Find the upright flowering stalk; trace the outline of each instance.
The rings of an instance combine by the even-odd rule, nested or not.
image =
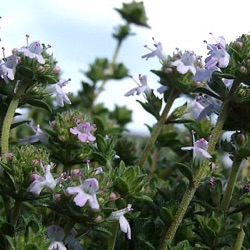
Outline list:
[[[243,78],[240,74],[239,76],[235,77],[234,81],[227,95],[224,99],[224,103],[223,103],[221,108],[215,125],[212,131],[212,135],[209,140],[208,144],[203,140],[192,147],[192,149],[197,151],[196,152],[203,158],[200,162],[199,166],[192,181],[192,185],[189,185],[184,195],[170,226],[165,235],[165,239],[161,243],[159,249],[162,250],[168,249],[167,248],[168,243],[172,241],[175,235],[178,228],[181,223],[189,205],[199,185],[203,178],[207,176],[209,169],[209,158],[208,156],[212,154],[218,141],[220,138],[223,131],[223,127],[230,111],[230,105],[234,98],[235,94],[241,83]],[[226,52],[225,39],[221,37],[221,41],[215,44],[208,46],[209,52],[209,57],[205,61],[206,63],[205,68],[208,69],[211,67],[227,67],[229,64],[230,55]],[[237,52],[235,56],[238,61],[234,61],[240,69],[241,64],[245,62],[243,58],[244,58],[245,54],[239,58]],[[236,65],[233,65],[233,70],[237,72],[238,69],[235,69]],[[206,148],[206,152],[202,151]],[[191,146],[187,149],[190,150]],[[203,145],[200,147],[199,145]],[[248,57],[248,50],[247,55]]]

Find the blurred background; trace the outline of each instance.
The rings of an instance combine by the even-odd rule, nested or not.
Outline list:
[[[70,84],[66,87],[67,91],[75,93],[79,90],[81,80],[85,80],[82,71],[88,70],[88,65],[94,61],[96,57],[104,57],[111,58],[115,48],[115,42],[111,35],[118,24],[123,24],[123,20],[113,8],[121,8],[123,2],[128,3],[132,1],[110,0],[93,0],[89,1],[83,0],[0,0],[0,28],[1,47],[5,47],[7,57],[12,49],[26,45],[26,34],[30,35],[30,42],[37,40],[52,46],[49,50],[56,58],[63,72],[62,77],[66,79],[71,78]],[[129,70],[130,75],[137,79],[139,74],[147,75],[149,87],[156,89],[160,86],[157,82],[158,78],[149,71],[153,69],[160,69],[161,65],[156,57],[145,61],[140,57],[148,52],[144,45],[153,46],[152,37],[162,42],[166,54],[171,53],[178,47],[182,50],[192,50],[197,54],[206,57],[206,44],[202,41],[207,40],[210,44],[215,42],[208,33],[213,32],[215,39],[219,36],[224,36],[228,42],[232,41],[242,34],[250,32],[249,12],[247,5],[247,0],[240,0],[236,1],[226,0],[217,1],[211,0],[204,5],[204,1],[194,0],[177,0],[173,1],[155,0],[143,0],[150,29],[132,25],[132,31],[136,34],[127,39],[123,44],[117,62],[123,62]],[[120,81],[109,81],[97,102],[103,102],[108,107],[112,108],[115,104],[124,105],[133,110],[133,122],[129,124],[128,128],[132,133],[147,134],[148,130],[144,124],[152,125],[155,121],[154,117],[144,111],[141,106],[136,100],[143,100],[142,96],[124,97],[125,93],[136,86],[132,79],[128,78]],[[175,105],[179,105],[183,100],[178,100]]]

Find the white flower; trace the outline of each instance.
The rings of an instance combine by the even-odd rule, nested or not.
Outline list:
[[[130,239],[131,239],[131,230],[130,226],[128,222],[124,216],[126,213],[132,210],[132,206],[131,204],[127,204],[129,205],[125,208],[117,211],[112,212],[110,216],[109,215],[108,220],[114,221],[117,220],[119,221],[119,223],[121,231],[127,234],[127,238]]]
[[[62,177],[60,177],[56,179],[55,180],[50,171],[52,167],[52,165],[48,165],[44,166],[41,165],[41,167],[44,173],[44,177],[39,174],[33,174],[34,180],[27,189],[27,191],[32,193],[36,195],[39,195],[41,192],[43,188],[47,187],[52,190],[54,189],[61,178]]]
[[[47,237],[48,239],[53,240],[48,249],[49,250],[66,250],[68,249],[64,246],[67,245],[68,248],[72,250],[82,250],[82,246],[81,246],[79,241],[75,238],[77,234],[76,230],[74,229],[72,229],[65,239],[65,234],[63,228],[59,226],[55,225],[52,225],[47,228],[47,233],[46,231]]]
[[[64,106],[64,102],[68,104],[71,104],[71,102],[67,95],[68,94],[64,92],[62,88],[72,79],[69,79],[65,81],[60,81],[56,83],[49,87],[48,86],[48,91],[56,95],[56,101],[58,106],[62,107]]]
[[[201,160],[205,158],[209,158],[213,157],[207,152],[208,144],[208,142],[203,138],[200,139],[196,141],[194,141],[194,131],[193,133],[193,142],[194,146],[187,147],[183,147],[180,149],[185,150],[193,150],[193,159],[196,159]]]
[[[157,57],[162,60],[164,59],[163,53],[163,49],[162,44],[161,42],[156,42],[154,38],[152,38],[154,42],[154,46],[156,49],[154,50],[150,48],[147,45],[143,46],[151,51],[151,52],[146,54],[142,56],[142,58],[146,58],[147,61],[148,59],[156,56]]]
[[[82,184],[82,185],[74,187],[68,187],[66,190],[67,193],[71,195],[72,194],[78,194],[74,197],[74,201],[77,206],[83,207],[88,202],[92,210],[99,210],[100,208],[96,195],[96,191],[97,192],[99,188],[99,184],[97,180],[98,179],[92,178],[88,178],[90,179],[86,179]]]
[[[196,57],[193,52],[187,51],[181,55],[181,58],[171,63],[171,66],[176,66],[179,73],[184,74],[188,72],[189,71],[191,71],[194,76],[196,72],[196,69],[194,65],[194,63],[196,59]]]
[[[48,144],[48,138],[44,132],[40,129],[40,125],[39,124],[35,126],[33,123],[34,122],[31,122],[28,124],[33,131],[34,131],[35,135],[34,135],[24,138],[18,140],[22,143],[34,143],[39,141],[44,144]]]
[[[48,248],[48,250],[67,250],[67,249],[63,243],[63,242],[58,241],[55,241],[51,242],[51,243]]]
[[[21,53],[28,57],[32,59],[36,59],[40,64],[44,64],[45,62],[45,60],[42,55],[42,52],[46,50],[48,48],[44,49],[43,49],[39,41],[35,41],[31,43],[31,44],[24,48],[18,49],[14,49],[14,52]]]
[[[218,100],[210,96],[206,95],[198,95],[196,98],[196,102],[197,102],[203,106],[203,108],[197,117],[197,121],[199,121],[205,119],[209,116],[210,116],[212,112],[219,113],[221,109],[221,105],[218,101]]]
[[[141,84],[141,86],[137,81],[136,82],[132,76],[132,78],[138,86],[138,87],[132,89],[125,94],[125,96],[130,96],[135,94],[140,95],[142,93],[149,91],[149,87],[147,83],[147,76],[143,75],[144,76],[139,75],[139,80]]]
[[[226,41],[224,37],[220,36],[217,40],[217,43],[215,44],[208,44],[207,47],[208,51],[209,49],[208,55],[210,56],[205,59],[205,60],[206,65],[204,66],[208,69],[212,67],[217,66],[221,68],[225,68],[228,66],[230,59],[230,55],[227,53],[226,48]]]

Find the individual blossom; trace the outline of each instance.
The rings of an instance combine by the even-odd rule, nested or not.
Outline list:
[[[30,121],[29,125],[31,129],[32,129],[35,134],[31,136],[24,138],[20,139],[19,141],[22,143],[34,143],[39,141],[44,144],[46,145],[48,144],[48,140],[49,140],[46,134],[40,129],[40,125],[39,124],[35,126],[32,121],[31,123]]]
[[[67,95],[68,94],[64,92],[63,88],[71,79],[69,78],[68,80],[64,81],[60,81],[56,83],[51,86],[48,87],[48,91],[56,95],[56,101],[58,106],[62,107],[64,106],[64,102],[68,104],[71,104],[71,102]]]
[[[72,250],[81,250],[83,249],[79,241],[79,240],[76,239],[77,233],[78,232],[74,229],[72,229],[65,239],[64,241],[67,247]]]
[[[66,245],[69,249],[76,250],[82,250],[82,246],[81,246],[79,241],[75,238],[77,234],[76,230],[74,229],[72,229],[66,237],[65,239],[65,234],[63,228],[59,226],[55,225],[52,225],[48,227],[46,232],[47,238],[47,239],[52,240],[52,241],[48,249],[55,250],[67,250]]]
[[[154,47],[157,49],[154,50],[150,48],[146,45],[143,46],[152,52],[146,54],[142,56],[142,58],[146,58],[147,61],[148,59],[156,56],[157,57],[161,60],[165,59],[164,58],[163,51],[162,43],[160,42],[156,42],[156,41],[153,37],[152,39],[154,43]]]
[[[125,217],[123,215],[132,210],[132,206],[131,204],[127,204],[129,205],[125,208],[117,211],[112,212],[110,216],[109,215],[108,220],[114,221],[118,220],[119,222],[120,227],[121,231],[127,234],[127,238],[130,239],[131,239],[131,229],[129,223]]]
[[[204,68],[197,69],[195,74],[193,78],[194,81],[199,82],[205,81],[209,82],[211,80],[213,72],[217,71],[221,71],[220,70],[218,67],[214,66],[209,68],[208,69]]]
[[[43,58],[42,53],[43,52],[48,48],[51,46],[49,46],[45,48],[44,49],[39,41],[35,41],[30,44],[29,46],[28,41],[29,36],[27,35],[26,34],[27,42],[27,47],[26,47],[19,49],[14,49],[13,52],[15,53],[19,53],[23,54],[27,57],[32,59],[36,59],[40,64],[44,64],[45,63],[45,59]]]
[[[41,163],[41,167],[44,174],[44,176],[42,176],[37,172],[32,174],[31,177],[33,180],[33,181],[27,189],[27,191],[32,193],[36,195],[39,195],[44,188],[47,187],[51,190],[55,190],[54,189],[59,181],[63,178],[64,174],[63,174],[59,177],[55,179],[54,178],[50,172],[53,166],[53,164],[43,166]]]
[[[208,144],[208,143],[204,138],[198,139],[200,140],[195,141],[194,137],[194,133],[192,130],[193,138],[193,146],[187,147],[183,147],[180,149],[185,150],[193,150],[193,159],[196,159],[201,160],[205,158],[209,158],[213,157],[207,152]]]
[[[92,210],[99,210],[100,207],[97,199],[96,194],[99,188],[99,184],[97,180],[98,179],[92,178],[88,178],[90,179],[86,179],[80,186],[72,187],[68,187],[66,190],[67,193],[71,195],[76,194],[76,195],[73,200],[77,206],[82,207],[88,202],[88,203]]]
[[[192,72],[193,75],[195,75],[196,71],[196,69],[194,65],[195,61],[196,61],[196,57],[193,52],[187,51],[186,51],[182,54],[181,54],[181,58],[171,63],[171,66],[176,66],[179,73],[184,74],[188,72],[188,71]],[[180,53],[182,52],[178,52]]]
[[[199,121],[205,119],[210,116],[212,112],[219,113],[221,109],[221,105],[218,101],[218,100],[210,96],[206,95],[198,95],[195,100],[197,102],[203,106],[203,108],[199,114],[197,116],[197,121]]]
[[[78,123],[76,127],[70,128],[70,132],[75,135],[78,135],[78,139],[83,142],[85,143],[90,142],[92,142],[96,140],[96,138],[95,136],[91,134],[91,132],[96,130],[96,126],[95,124],[91,124],[88,122],[84,123]]]
[[[207,44],[207,49],[209,50],[208,55],[209,55],[205,60],[205,68],[209,69],[210,68],[216,66],[217,66],[220,68],[226,68],[228,65],[230,60],[230,56],[226,50],[226,41],[224,37],[220,36],[216,41],[218,43],[214,44]]]
[[[139,74],[139,80],[141,84],[141,86],[131,75],[131,77],[138,86],[138,87],[132,89],[125,94],[125,96],[130,96],[135,94],[140,95],[141,93],[148,92],[150,90],[148,85],[147,82],[147,76],[145,75],[141,76],[143,75]]]
[[[4,59],[2,62],[0,59],[0,74],[1,76],[5,81],[7,84],[9,81],[10,80],[14,80],[16,69],[19,59],[16,55],[13,54],[13,55],[6,57],[5,56],[5,49],[3,46],[2,51],[3,49],[3,55]]]
[[[14,74],[13,70],[7,67],[5,62],[1,60],[0,61],[0,76],[3,80],[4,78],[5,83],[9,83],[9,80],[14,80]]]
[[[166,86],[162,85],[161,87],[157,88],[157,92],[160,94],[162,94],[169,88]]]

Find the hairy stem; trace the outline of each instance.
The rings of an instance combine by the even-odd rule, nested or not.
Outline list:
[[[207,175],[207,171],[209,171],[209,161],[206,157],[201,163],[198,171],[193,181],[188,188],[185,193],[178,209],[168,230],[167,231],[163,240],[159,247],[160,250],[164,250],[168,248],[167,247],[168,242],[172,242],[178,228],[181,223],[189,205],[199,185],[201,180]],[[211,138],[209,142],[207,151],[211,154],[214,151],[216,143],[217,143],[221,135],[225,121],[229,112],[229,104],[232,98],[234,93],[239,86],[242,81],[235,80],[226,99],[222,108],[215,127],[214,127]]]
[[[146,161],[154,144],[157,139],[157,138],[160,133],[168,114],[171,108],[173,103],[178,95],[178,92],[174,89],[172,89],[165,106],[159,119],[159,120],[153,129],[153,130],[142,153],[141,157],[140,157],[138,165],[141,167],[139,168],[143,168]]]
[[[19,103],[19,99],[17,98],[13,98],[9,106],[3,122],[1,138],[1,143],[2,161],[5,163],[7,163],[7,156],[9,149],[9,142],[10,130],[12,122],[14,115]]]
[[[249,219],[248,215],[243,215],[242,223],[241,224],[240,231],[237,236],[235,244],[232,250],[240,250],[242,249],[242,245],[244,240],[245,234],[244,230],[244,226],[246,226]]]
[[[221,203],[221,208],[223,211],[227,211],[232,195],[235,185],[239,169],[240,165],[242,161],[242,159],[240,156],[236,155],[234,158],[233,163],[230,174],[226,189]]]

